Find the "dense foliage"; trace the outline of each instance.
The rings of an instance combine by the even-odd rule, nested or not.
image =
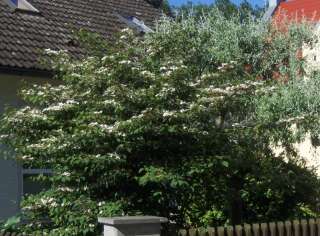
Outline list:
[[[17,159],[27,168],[53,168],[54,176],[39,176],[52,182],[52,188],[37,195],[27,196],[23,203],[23,217],[30,222],[18,230],[29,232],[45,231],[54,235],[96,235],[99,231],[97,216],[131,215],[140,214],[165,216],[182,227],[284,219],[300,216],[315,216],[318,200],[319,182],[315,174],[306,168],[302,162],[294,158],[276,157],[271,148],[271,143],[280,141],[288,147],[295,141],[290,131],[290,115],[298,115],[290,110],[281,110],[285,102],[283,96],[288,80],[297,81],[303,74],[303,63],[295,53],[305,43],[312,43],[308,25],[289,27],[285,33],[269,27],[266,23],[248,18],[240,22],[238,17],[227,18],[217,10],[213,10],[199,20],[191,16],[178,20],[162,19],[155,32],[142,38],[136,36],[129,30],[125,30],[113,42],[104,42],[92,36],[83,40],[92,51],[89,56],[80,61],[73,61],[66,52],[47,51],[54,57],[53,67],[59,72],[57,76],[62,82],[60,86],[46,85],[37,85],[21,90],[21,96],[28,105],[22,109],[8,110],[2,120],[0,128],[2,141],[15,150]],[[270,96],[270,91],[279,90],[275,95]],[[317,93],[314,89],[309,98]],[[311,107],[303,109],[309,113]]]
[[[239,5],[234,4],[231,0],[217,0],[210,4],[195,4],[190,1],[178,7],[173,7],[174,10],[178,18],[183,15],[187,15],[191,14],[196,17],[201,17],[203,13],[209,13],[213,8],[217,8],[226,18],[228,18],[239,15],[241,21],[245,16],[257,17],[261,17],[263,14],[265,9],[261,7],[257,6],[253,6],[246,0],[242,1]]]
[[[168,1],[169,0],[146,0],[146,1],[154,6],[154,7],[162,9],[163,12],[168,15],[171,15],[171,7]]]

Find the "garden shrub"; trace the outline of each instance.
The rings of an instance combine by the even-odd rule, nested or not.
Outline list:
[[[154,33],[141,38],[128,29],[122,31],[115,41],[105,42],[97,37],[81,32],[79,37],[89,51],[88,56],[80,60],[74,60],[66,52],[46,51],[52,56],[53,68],[57,72],[56,79],[61,81],[61,85],[36,85],[22,89],[20,93],[27,106],[21,109],[10,109],[3,117],[0,128],[2,141],[16,151],[15,158],[26,168],[52,168],[54,175],[38,177],[50,181],[53,187],[36,195],[26,196],[22,204],[23,218],[29,223],[19,226],[20,231],[28,233],[44,232],[53,235],[97,235],[100,231],[97,220],[98,216],[145,215],[155,215],[167,217],[181,227],[218,225],[222,224],[286,219],[299,216],[315,216],[318,202],[319,184],[318,177],[297,158],[276,157],[271,147],[273,141],[279,139],[289,147],[295,140],[289,131],[289,125],[277,129],[277,118],[269,119],[271,106],[268,100],[271,91],[285,86],[283,81],[272,79],[273,72],[278,69],[282,76],[295,81],[300,74],[294,73],[304,65],[294,54],[304,43],[311,43],[310,30],[306,24],[291,27],[287,33],[274,30],[267,23],[249,18],[241,21],[236,17],[226,19],[218,10],[214,10],[201,18],[185,17],[177,21],[167,18],[161,19]]]

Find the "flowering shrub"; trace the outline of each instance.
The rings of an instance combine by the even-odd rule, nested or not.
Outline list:
[[[164,216],[181,226],[215,225],[231,222],[282,219],[313,211],[316,205],[318,181],[314,174],[298,163],[287,162],[275,157],[270,148],[271,132],[256,117],[256,99],[280,84],[271,78],[276,65],[285,61],[281,66],[281,74],[293,71],[301,64],[293,54],[309,38],[304,27],[296,27],[292,33],[270,32],[266,23],[248,19],[241,22],[237,18],[227,19],[215,10],[200,20],[188,17],[179,21],[164,19],[159,23],[155,32],[143,38],[137,37],[129,30],[123,30],[116,41],[100,43],[85,39],[87,49],[93,49],[87,57],[79,61],[72,60],[66,52],[55,52],[48,50],[54,60],[53,66],[62,82],[60,86],[46,85],[37,85],[21,90],[21,96],[28,105],[22,109],[8,111],[2,119],[1,126],[2,141],[14,149],[18,160],[27,168],[52,168],[53,176],[40,176],[39,179],[48,179],[52,184],[52,188],[37,195],[26,196],[22,204],[23,216],[27,223],[19,228],[21,232],[43,232],[53,235],[95,235],[99,233],[97,216],[106,216],[143,214]],[[298,32],[304,37],[294,37]]]

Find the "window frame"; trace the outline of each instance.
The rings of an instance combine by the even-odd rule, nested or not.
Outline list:
[[[13,11],[18,11],[16,10],[20,11],[36,13],[40,13],[38,9],[37,9],[30,3],[26,0],[16,0],[14,1],[18,3],[16,4],[11,0],[5,0],[7,4],[11,7]],[[19,1],[24,7],[19,6]]]
[[[20,196],[23,197],[25,196],[24,185],[24,179],[25,175],[53,175],[53,173],[52,169],[27,169],[21,168],[21,172],[20,177],[21,175],[20,186]]]

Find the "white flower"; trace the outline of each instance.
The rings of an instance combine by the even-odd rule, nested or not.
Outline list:
[[[71,192],[75,191],[71,188],[67,187],[62,187],[58,188],[60,191],[65,192]]]
[[[66,172],[62,173],[62,176],[69,177],[71,175],[70,172]]]
[[[21,159],[24,160],[34,160],[34,158],[29,156],[22,156]]]
[[[120,154],[115,153],[111,153],[113,154],[110,154],[110,158],[111,157],[117,160],[120,160],[122,158],[118,155]]]
[[[68,109],[74,107],[74,106],[79,104],[79,102],[72,100],[68,100],[64,103],[61,103],[61,102],[55,105],[48,107],[44,109],[43,108],[43,112],[54,111],[60,111],[66,109]]]
[[[71,76],[78,78],[82,77],[81,76],[80,74],[76,73],[72,73]]]
[[[169,117],[174,115],[174,112],[170,111],[166,111],[163,113],[163,117]]]
[[[129,28],[125,28],[121,30],[122,33],[126,33],[131,32],[131,29]]]
[[[96,111],[92,113],[96,114],[102,114],[104,112],[102,111]]]
[[[164,74],[167,76],[171,76],[172,75],[172,71],[168,71]]]
[[[93,122],[89,124],[90,127],[94,127],[99,128],[109,133],[111,133],[116,129],[118,124],[110,125],[104,124],[100,124],[96,122]]]
[[[160,71],[162,71],[162,72],[167,70],[167,68],[163,66],[164,67],[160,67]]]
[[[123,60],[118,63],[120,64],[124,64],[128,65],[131,64],[131,61],[127,60]]]
[[[219,75],[219,73],[206,73],[208,74],[203,74],[201,75],[201,79],[206,79],[216,77],[220,76]]]
[[[154,74],[152,72],[148,71],[143,71],[142,70],[141,75],[149,77],[154,77]]]
[[[47,205],[53,202],[54,202],[54,198],[41,198],[40,201],[43,205]]]
[[[173,71],[178,70],[178,67],[176,66],[171,66],[170,69],[171,70]]]
[[[58,55],[59,53],[60,52],[55,50],[49,49],[45,49],[45,53],[48,55]]]
[[[105,61],[108,59],[114,60],[113,59],[115,58],[114,55],[107,55],[101,58],[103,59],[100,60]]]

